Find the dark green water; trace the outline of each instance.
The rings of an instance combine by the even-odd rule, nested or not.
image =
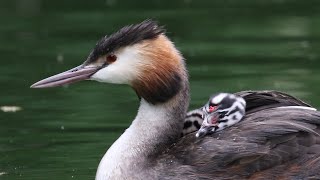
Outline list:
[[[99,38],[114,31],[127,24],[139,22],[147,18],[154,18],[167,27],[169,36],[186,57],[189,70],[192,96],[191,108],[199,107],[206,101],[210,94],[217,92],[232,92],[251,89],[274,89],[284,91],[303,99],[316,107],[320,107],[320,50],[320,0],[243,0],[207,1],[184,0],[172,1],[152,0],[126,1],[122,0],[76,1],[22,0],[2,1],[0,3],[0,106],[17,106],[23,109],[16,112],[0,112],[0,179],[93,179],[100,159],[108,148],[130,123],[134,117],[138,106],[138,101],[133,91],[127,86],[112,85],[93,82],[83,82],[66,87],[49,89],[28,89],[31,84],[45,77],[68,69],[81,63]]]

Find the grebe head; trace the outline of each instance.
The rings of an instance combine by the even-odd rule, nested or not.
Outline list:
[[[157,25],[157,23],[151,20],[146,20],[141,23],[124,27],[117,32],[109,36],[106,36],[100,39],[83,64],[70,70],[42,80],[32,85],[31,88],[42,88],[59,86],[87,79],[106,83],[125,84],[132,86],[139,96],[143,98],[147,101],[153,104],[166,101],[172,97],[179,91],[181,84],[183,78],[187,79],[187,75],[183,59],[181,55],[170,40],[165,36],[163,28]]]
[[[207,134],[222,130],[233,125],[241,120],[245,114],[245,110],[246,104],[245,100],[241,97],[237,96],[233,94],[225,93],[220,93],[215,95],[210,98],[208,102],[202,109],[204,113],[202,125],[196,135],[197,137],[201,137]]]

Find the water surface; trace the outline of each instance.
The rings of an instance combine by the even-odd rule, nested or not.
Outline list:
[[[284,91],[301,98],[316,107],[320,107],[319,67],[320,27],[320,1],[316,0],[301,1],[297,0],[251,0],[201,1],[185,0],[170,1],[150,0],[128,1],[121,0],[75,1],[12,0],[14,1],[0,1],[0,73],[0,106],[13,106],[23,108],[15,112],[0,112],[0,179],[93,179],[100,159],[108,148],[131,122],[137,110],[138,102],[136,95],[129,86],[110,85],[93,82],[84,82],[59,88],[45,89],[29,89],[30,85],[40,79],[71,68],[85,60],[91,49],[99,38],[114,31],[127,24],[139,22],[147,18],[156,19],[168,29],[167,33],[186,58],[190,76],[192,98],[190,109],[203,105],[213,92],[233,92],[250,89],[254,90],[271,89]]]

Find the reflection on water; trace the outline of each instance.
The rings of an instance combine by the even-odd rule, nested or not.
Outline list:
[[[81,63],[95,43],[100,37],[117,29],[126,24],[139,22],[147,18],[155,18],[168,28],[168,36],[172,38],[187,60],[190,76],[192,100],[189,108],[195,108],[203,104],[212,93],[221,91],[230,92],[251,89],[274,89],[288,92],[301,98],[317,107],[320,105],[319,62],[320,12],[315,10],[320,4],[317,0],[304,1],[292,0],[256,0],[200,1],[185,0],[173,1],[123,1],[113,0],[90,2],[82,0],[61,2],[37,0],[18,0],[14,1],[0,1],[0,38],[1,70],[0,129],[0,179],[93,179],[100,159],[107,149],[129,124],[134,117],[138,106],[138,102],[135,94],[128,86],[108,85],[91,82],[85,82],[59,88],[37,90],[28,88],[32,83],[47,76],[63,71]],[[12,113],[8,113],[17,107],[22,108]]]

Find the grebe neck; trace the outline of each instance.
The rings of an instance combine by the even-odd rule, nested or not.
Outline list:
[[[162,103],[151,103],[142,98],[141,99],[137,115],[130,126],[108,150],[102,159],[97,170],[96,179],[115,179],[119,178],[122,179],[131,178],[134,176],[141,177],[141,174],[147,175],[148,168],[151,162],[156,159],[159,154],[160,154],[178,140],[182,131],[184,118],[189,104],[189,87],[187,79],[181,82],[182,85],[177,94],[167,101]]]

